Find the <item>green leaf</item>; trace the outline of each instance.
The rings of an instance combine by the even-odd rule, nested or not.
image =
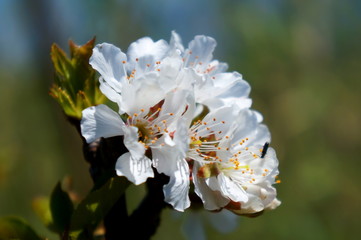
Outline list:
[[[71,217],[74,210],[73,204],[69,197],[69,196],[66,192],[62,190],[60,181],[54,189],[51,195],[50,202],[50,209],[53,221],[53,223],[54,227],[57,232],[62,233],[69,228],[70,224]]]
[[[71,236],[75,237],[84,229],[88,230],[91,229],[93,230],[106,215],[119,198],[123,195],[126,189],[130,183],[126,178],[122,177],[112,177],[100,188],[90,193],[78,206],[75,210],[71,220]]]
[[[26,221],[20,218],[16,217],[3,217],[5,218],[0,218],[0,239],[9,239],[30,240],[41,240],[42,238],[37,235],[34,230],[30,227]]]
[[[77,119],[81,119],[82,110],[88,107],[105,103],[107,99],[101,92],[99,88],[99,83],[97,78],[95,75],[95,70],[90,66],[89,62],[95,43],[95,38],[94,38],[81,46],[76,45],[73,41],[69,41],[70,53],[70,59],[64,51],[55,44],[52,45],[51,50],[51,57],[55,71],[55,79],[54,83],[50,89],[50,94],[60,105],[63,109],[66,115]]]
[[[53,222],[52,215],[50,208],[50,198],[48,197],[36,197],[32,202],[32,207],[34,211],[38,216],[45,226],[50,230],[56,232],[58,232],[57,228],[55,227]]]

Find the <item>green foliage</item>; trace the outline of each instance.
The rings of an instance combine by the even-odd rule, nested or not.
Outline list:
[[[118,199],[123,195],[130,183],[126,178],[122,177],[114,177],[109,179],[107,183],[100,188],[92,192],[78,205],[73,214],[71,219],[70,236],[76,239],[82,239],[81,234],[85,231],[91,231],[95,229],[99,223],[105,216]]]
[[[50,209],[52,217],[53,222],[54,230],[59,233],[62,233],[68,229],[69,227],[70,220],[74,209],[72,201],[70,199],[68,194],[61,189],[61,183],[59,182],[54,189],[51,195],[50,202]]]
[[[57,232],[56,228],[53,223],[52,212],[51,214],[50,205],[50,198],[46,197],[39,197],[35,199],[34,199],[32,203],[32,207],[34,211],[38,216],[42,222],[46,227],[52,231]]]
[[[55,44],[52,45],[51,50],[51,57],[55,70],[55,82],[50,90],[50,95],[57,100],[63,109],[66,115],[80,120],[82,110],[88,107],[104,103],[106,100],[105,96],[101,93],[98,86],[99,84],[95,76],[95,70],[93,70],[89,64],[89,59],[92,54],[92,50],[95,43],[95,38],[94,38],[82,46],[77,46],[73,41],[69,41],[70,51],[70,58],[67,57],[64,51]]]
[[[0,239],[9,239],[30,240],[41,240],[42,238],[37,235],[33,229],[29,226],[27,222],[20,218],[16,217],[5,217],[0,219]]]

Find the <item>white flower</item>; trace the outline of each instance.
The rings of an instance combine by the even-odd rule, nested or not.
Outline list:
[[[130,45],[127,55],[118,48],[108,43],[98,44],[93,50],[93,54],[90,59],[91,66],[99,72],[101,76],[100,81],[100,90],[111,100],[119,104],[120,113],[139,112],[140,109],[147,109],[153,106],[163,99],[170,90],[175,88],[176,82],[172,78],[176,79],[180,72],[181,62],[180,56],[175,54],[163,60],[163,58],[168,51],[167,43],[163,41],[154,42],[148,38],[143,38]],[[148,50],[141,54],[137,47]],[[164,60],[164,62],[159,61]]]
[[[244,108],[235,119],[235,123],[224,136],[218,136],[206,135],[196,139],[196,143],[193,148],[194,161],[193,174],[193,181],[195,185],[195,191],[202,200],[206,209],[211,210],[216,210],[226,207],[239,214],[250,214],[263,211],[265,209],[273,207],[280,204],[276,198],[276,191],[272,184],[276,183],[275,178],[278,174],[278,161],[272,148],[263,148],[264,144],[270,141],[269,133],[266,127],[260,124],[258,115],[250,110]]]
[[[238,214],[252,214],[277,207],[280,203],[276,198],[276,190],[272,185],[276,182],[275,178],[278,173],[278,161],[273,149],[264,144],[270,142],[270,135],[266,126],[261,124],[262,115],[248,109],[251,105],[251,101],[248,97],[250,90],[249,85],[238,72],[226,72],[228,65],[213,59],[213,53],[216,43],[214,39],[206,36],[196,36],[185,50],[179,37],[174,31],[169,44],[163,40],[155,42],[148,37],[140,39],[130,45],[126,54],[118,48],[108,43],[98,44],[94,49],[89,64],[100,73],[100,89],[109,99],[117,104],[119,108],[118,113],[103,105],[84,109],[81,124],[82,134],[88,143],[101,137],[124,136],[124,144],[129,151],[118,158],[115,168],[118,175],[126,177],[136,185],[143,183],[150,177],[154,177],[153,168],[171,178],[163,189],[165,200],[177,210],[182,211],[190,206],[189,194],[190,176],[195,186],[195,191],[202,201],[206,210],[217,210],[226,208]]]
[[[242,79],[242,75],[237,72],[225,72],[229,66],[225,63],[221,63],[217,60],[212,60],[213,56],[213,52],[216,46],[216,41],[210,37],[201,35],[194,38],[189,44],[187,49],[185,51],[181,41],[181,39],[178,34],[173,31],[170,43],[170,47],[180,50],[182,53],[184,67],[194,69],[200,77],[195,83],[195,95],[197,103],[202,103],[212,110],[220,107],[236,105],[240,109],[250,107],[252,102],[248,97],[250,91],[250,87],[248,83]]]
[[[100,137],[109,137],[119,135],[124,136],[124,143],[129,151],[120,156],[115,166],[118,176],[125,176],[135,184],[141,184],[149,177],[154,177],[152,166],[156,168],[159,173],[164,173],[170,177],[169,183],[164,186],[165,201],[173,205],[176,210],[182,211],[191,204],[188,198],[189,180],[189,166],[182,155],[185,151],[182,147],[179,118],[186,119],[189,114],[187,114],[188,106],[193,97],[193,92],[177,87],[186,82],[191,85],[193,80],[196,76],[193,70],[181,68],[182,63],[180,55],[175,51],[168,54],[169,49],[167,43],[163,41],[154,42],[148,38],[143,38],[130,45],[127,55],[113,45],[104,43],[96,46],[89,63],[101,74],[100,81],[100,88],[107,97],[118,104],[119,112],[117,113],[104,105],[89,108],[84,110],[81,125],[82,133],[87,142],[91,142]]]

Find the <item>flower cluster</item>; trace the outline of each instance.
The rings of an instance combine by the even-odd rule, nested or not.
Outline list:
[[[129,151],[120,156],[116,164],[116,171],[119,176],[124,176],[136,185],[143,183],[149,178],[154,177],[154,168],[157,172],[166,174],[170,179],[163,189],[165,201],[179,211],[183,211],[190,206],[190,189],[195,192],[202,201],[206,210],[219,210],[225,208],[237,214],[244,215],[253,214],[277,207],[280,203],[276,197],[276,190],[272,185],[278,182],[278,161],[274,150],[269,146],[270,134],[266,126],[262,124],[262,115],[250,109],[251,103],[249,96],[250,87],[238,72],[227,72],[227,64],[214,60],[212,55],[217,42],[211,37],[197,36],[189,43],[188,48],[184,47],[178,35],[173,31],[169,43],[163,40],[155,42],[148,37],[142,38],[131,44],[126,53],[111,44],[105,43],[97,44],[90,59],[90,64],[100,75],[100,89],[106,97],[117,104],[119,108],[117,113],[104,104],[84,109],[81,124],[82,134],[88,143],[102,137],[123,136],[124,144]]]

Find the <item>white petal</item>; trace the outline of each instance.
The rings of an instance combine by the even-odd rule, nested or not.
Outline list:
[[[144,145],[138,142],[139,137],[138,132],[138,128],[133,126],[124,126],[123,130],[124,132],[124,144],[127,148],[131,154],[134,159],[140,159],[144,156],[145,150],[145,149]]]
[[[260,186],[254,185],[248,184],[250,185],[246,185],[247,189],[247,192],[249,200],[246,202],[241,204],[241,209],[236,211],[238,214],[243,213],[249,213],[247,214],[259,212],[263,210],[265,206],[261,197],[262,188]]]
[[[188,129],[187,120],[182,118],[177,123],[177,129],[174,135],[174,137],[173,139],[177,146],[180,157],[178,157],[184,159],[189,148],[190,138],[189,140]]]
[[[155,105],[163,99],[164,99],[166,93],[164,91],[158,83],[158,74],[156,73],[146,74],[146,77],[139,79],[135,82],[129,83],[123,83],[122,100],[122,110],[127,113],[131,115],[135,113],[139,114],[141,109],[147,109],[147,110],[151,107]]]
[[[152,148],[152,154],[153,164],[159,173],[163,173],[169,176],[175,171],[177,170],[177,162],[179,158],[179,154],[176,147],[171,146],[167,145],[165,145],[161,147],[156,147]],[[160,142],[163,139],[159,139]]]
[[[202,62],[202,65],[207,65],[213,57],[213,55],[212,54],[216,46],[216,42],[213,38],[205,36],[201,35],[203,36],[197,36],[189,43],[188,50],[192,52],[186,61],[186,65],[188,65],[192,63],[193,62]]]
[[[197,82],[201,82],[202,80],[202,76],[201,76],[194,71],[196,70],[189,68],[185,68],[180,71],[175,81],[176,81],[177,87],[179,89],[183,89],[193,91],[194,87],[194,84]]]
[[[242,79],[242,75],[237,72],[231,72],[233,73],[228,72],[226,73],[220,73],[213,76],[215,77],[211,78],[216,88],[229,88],[233,84],[237,82],[239,82],[245,85],[249,88],[250,88],[249,84]]]
[[[99,105],[97,106],[90,107],[82,111],[81,130],[82,134],[88,143],[92,142],[98,138],[103,137],[110,137],[114,136],[123,135],[123,128],[124,124],[118,113],[115,112],[105,105]]]
[[[232,97],[225,98],[221,98],[217,96],[216,97],[208,98],[204,100],[201,100],[202,103],[207,106],[210,110],[211,111],[219,108],[226,107],[234,107],[234,108],[236,112],[243,109],[248,108],[250,108],[252,104],[252,100],[249,98],[230,98]]]
[[[200,127],[199,128],[199,132],[202,131],[202,135],[201,133],[200,136],[207,135],[209,135],[210,131],[212,131],[215,133],[216,137],[221,137],[225,135],[233,124],[234,124],[234,120],[236,116],[234,114],[233,108],[229,107],[223,107],[208,113],[204,118],[203,121],[208,123],[207,124]],[[210,129],[206,131],[205,131],[208,127]]]
[[[167,135],[166,133],[164,140],[165,143],[170,146],[175,146],[175,142],[173,140],[168,133]]]
[[[125,69],[122,62],[127,60],[125,54],[118,48],[111,44],[106,43],[102,43],[95,46],[93,53],[89,61],[90,65],[101,74],[105,81],[117,91],[120,92],[119,86],[120,86],[122,80],[126,74]]]
[[[250,141],[246,143],[251,146],[252,145],[264,145],[264,143],[272,141],[271,140],[271,138],[270,133],[267,127],[267,126],[264,125],[260,123],[253,133],[249,135],[249,137]]]
[[[282,202],[277,199],[274,199],[270,204],[266,206],[265,210],[273,210],[278,207],[281,203]]]
[[[171,37],[170,42],[169,44],[171,49],[178,49],[182,52],[184,52],[184,49],[181,38],[175,31],[172,31],[171,34],[172,34]]]
[[[138,185],[145,182],[149,177],[153,178],[154,174],[153,170],[151,166],[151,160],[145,156],[139,159],[134,159],[132,155],[128,152],[123,154],[123,155],[119,157],[116,163],[116,171],[117,175],[127,177],[127,179],[136,185]]]
[[[237,144],[239,142],[243,139],[248,137],[248,138],[252,139],[251,134],[253,137],[256,132],[259,125],[256,114],[251,110],[247,109],[242,109],[239,113],[235,121],[237,124],[237,128],[234,133],[233,138],[233,144]],[[262,145],[265,143],[261,143]]]
[[[182,69],[183,62],[179,52],[174,52],[174,53],[167,57],[162,60],[160,65],[157,67],[157,71],[159,71],[159,76],[158,83],[162,88],[163,90],[167,92],[175,88],[177,83],[177,76],[186,70]]]
[[[157,61],[161,60],[165,56],[169,49],[169,46],[167,42],[163,40],[158,40],[160,41],[154,42],[151,38],[147,37],[144,37],[131,44],[128,49],[127,55],[128,55],[130,60],[133,61],[137,58],[140,58],[146,56],[151,56],[153,57],[155,61]]]
[[[248,201],[248,197],[246,193],[242,187],[231,180],[222,173],[220,173],[217,177],[221,190],[222,195],[231,199],[232,201],[237,202],[246,202]]]
[[[228,64],[223,62],[219,62],[218,60],[213,60],[208,64],[212,67],[214,67],[214,70],[213,70],[208,74],[213,75],[224,72],[228,69]]]
[[[247,99],[249,95],[251,89],[249,84],[247,82],[240,78],[235,81],[230,80],[226,80],[226,77],[223,77],[224,80],[229,82],[229,84],[227,85],[223,85],[223,87],[219,92],[218,97],[222,99],[232,98],[236,99],[238,98]],[[221,88],[215,86],[216,89]],[[214,84],[218,84],[220,83],[216,83]]]
[[[189,94],[190,96],[191,92],[186,90],[177,90],[168,93],[165,98],[164,103],[162,106],[162,110],[159,114],[159,118],[163,120],[165,118],[162,116],[168,116],[172,115],[174,117],[168,117],[167,122],[168,126],[172,124],[174,122],[175,124],[177,119],[178,120],[180,116],[184,113],[188,104],[187,100]],[[171,127],[169,130],[173,130]]]
[[[119,108],[121,105],[121,101],[122,99],[121,92],[119,92],[106,81],[102,78],[104,77],[100,77],[99,80],[100,84],[99,87],[102,93],[110,100],[118,104]],[[121,87],[120,84],[115,83],[118,85],[117,88],[118,90],[122,88]],[[121,112],[120,114],[122,114]]]
[[[152,155],[154,166],[159,173],[163,173],[169,176],[171,176],[175,171],[179,171],[179,169],[183,169],[185,166],[184,158],[188,149],[187,139],[188,141],[188,135],[178,136],[184,131],[176,131],[173,139],[175,144],[173,146],[166,144],[163,146],[158,146],[152,147]],[[163,143],[165,138],[164,136],[158,140],[159,144]]]
[[[229,199],[222,196],[220,192],[216,191],[212,191],[206,183],[204,179],[205,178],[199,178],[197,175],[197,170],[199,167],[199,163],[195,162],[194,161],[194,166],[192,174],[193,178],[193,182],[195,187],[195,191],[196,193],[201,199],[204,205],[204,208],[208,210],[218,210],[227,205],[230,201]]]
[[[183,211],[190,206],[190,201],[188,196],[189,188],[189,168],[188,163],[184,160],[180,160],[177,169],[169,175],[170,179],[169,183],[163,187],[164,197],[165,201],[173,206],[175,210],[179,211]]]

